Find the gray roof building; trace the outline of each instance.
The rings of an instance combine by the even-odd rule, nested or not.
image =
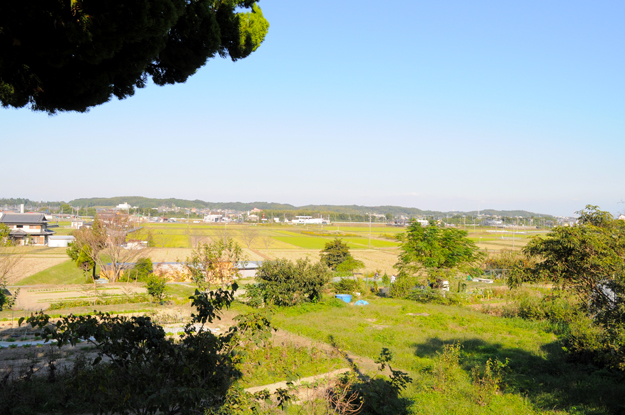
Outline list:
[[[0,223],[6,225],[10,230],[9,236],[13,242],[19,245],[48,245],[48,236],[55,234],[54,232],[47,229],[47,221],[43,213],[3,213],[0,217]]]
[[[43,213],[3,213],[0,217],[0,223],[3,223],[7,225],[18,224],[31,224],[35,225],[40,224],[47,224],[47,220]]]

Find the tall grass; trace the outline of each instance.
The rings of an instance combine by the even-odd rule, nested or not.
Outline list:
[[[331,307],[327,301],[309,309],[295,307],[288,310],[278,310],[273,320],[276,325],[289,331],[321,341],[329,341],[329,336],[344,349],[357,355],[375,359],[381,348],[386,347],[392,351],[397,368],[408,372],[415,380],[403,394],[414,402],[411,410],[416,414],[490,414],[494,413],[515,414],[550,413],[599,414],[622,413],[624,409],[620,396],[625,396],[625,385],[616,374],[570,363],[551,322],[526,320],[518,317],[507,318],[485,314],[461,307],[416,303],[412,301],[393,299],[370,299],[370,306],[360,307],[353,306]],[[459,345],[451,354],[450,345]]]

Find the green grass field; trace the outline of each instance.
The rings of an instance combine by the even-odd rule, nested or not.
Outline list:
[[[85,283],[85,277],[83,271],[80,270],[73,261],[69,260],[57,265],[51,267],[21,280],[16,284],[18,285],[56,284],[81,284]]]
[[[197,242],[208,239],[213,240],[223,238],[224,231],[242,245],[247,246],[245,234],[252,231],[256,236],[251,244],[252,248],[259,249],[266,248],[261,239],[268,237],[273,241],[267,245],[282,249],[323,249],[326,243],[332,240],[335,236],[322,236],[305,234],[301,232],[337,232],[359,235],[359,237],[341,237],[339,233],[336,237],[342,238],[353,249],[367,249],[369,245],[369,227],[337,227],[311,228],[283,225],[264,225],[260,226],[233,224],[227,226],[202,224],[176,224],[145,224],[138,235],[144,238],[148,232],[152,233],[156,247],[168,248],[192,248]],[[398,242],[388,239],[383,239],[382,235],[391,236],[400,233],[403,229],[388,227],[373,227],[371,233],[372,237],[371,248],[386,248],[398,246]]]
[[[552,327],[547,324],[487,315],[465,308],[419,304],[411,301],[379,298],[370,300],[370,305],[364,307],[331,305],[334,300],[319,304],[279,310],[272,320],[278,327],[320,341],[336,343],[346,350],[375,360],[382,348],[389,348],[394,356],[393,367],[407,372],[415,379],[403,395],[413,401],[412,414],[523,414],[534,413],[609,414],[622,413],[625,408],[622,399],[625,394],[625,385],[607,373],[588,371],[566,361],[566,357]],[[503,393],[494,395],[487,405],[482,406],[475,398],[475,385],[471,378],[471,369],[485,364],[488,359],[497,359],[502,362],[509,360]],[[460,365],[453,381],[445,381],[444,388],[437,368],[441,366],[441,353],[445,344],[461,344]]]

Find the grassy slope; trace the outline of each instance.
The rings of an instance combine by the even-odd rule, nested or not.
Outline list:
[[[84,273],[77,267],[73,261],[68,260],[59,264],[37,273],[19,281],[18,285],[56,284],[81,284],[85,282]]]
[[[370,306],[363,307],[347,306],[342,307],[308,306],[305,313],[299,308],[279,311],[273,321],[277,326],[314,339],[328,342],[330,337],[348,351],[375,359],[384,346],[393,351],[395,367],[409,372],[415,381],[406,392],[406,396],[414,400],[413,413],[436,413],[530,413],[535,412],[588,414],[623,413],[624,407],[620,397],[625,396],[625,386],[607,373],[591,372],[566,362],[561,346],[546,324],[491,316],[462,308],[420,304],[403,300],[373,299]],[[489,405],[482,407],[469,397],[473,387],[470,378],[471,368],[485,363],[489,358],[497,358],[503,362],[508,358],[511,371],[507,377],[508,388],[504,394],[495,397]],[[454,387],[443,392],[436,390],[436,379],[432,370],[443,345],[458,342],[462,345],[461,362],[464,373]],[[428,313],[428,316],[409,316],[408,313]]]

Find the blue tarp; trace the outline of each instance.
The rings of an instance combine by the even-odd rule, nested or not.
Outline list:
[[[347,303],[351,302],[352,296],[348,294],[336,294],[335,297]]]

